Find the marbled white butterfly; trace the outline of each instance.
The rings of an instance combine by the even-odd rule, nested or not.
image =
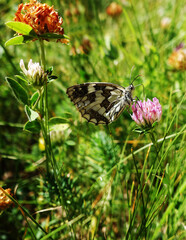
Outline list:
[[[111,123],[117,119],[124,110],[126,106],[130,106],[133,101],[132,93],[134,89],[133,83],[126,88],[120,86],[115,84],[102,82],[93,82],[91,83],[85,83],[73,86],[68,88],[66,93],[81,114],[83,118],[97,125],[100,124],[107,124]]]

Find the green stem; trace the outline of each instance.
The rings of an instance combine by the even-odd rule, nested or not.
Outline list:
[[[150,131],[150,137],[152,142],[155,147],[156,155],[157,153],[157,157],[158,159],[159,150],[156,138],[155,137],[153,129]]]
[[[46,163],[47,175],[49,175],[49,167],[50,155],[48,147],[48,136],[47,138],[48,132],[48,116],[47,99],[47,79],[45,79],[44,87],[38,91],[40,91],[40,99],[41,97],[40,105],[41,123],[41,127],[43,136],[45,143]],[[45,73],[46,66],[44,46],[44,44],[43,40],[40,40],[41,56],[41,64],[44,71]]]
[[[45,147],[47,167],[48,167],[50,160],[53,169],[55,178],[59,188],[60,190],[60,186],[58,181],[57,172],[57,166],[52,149],[51,144],[49,127],[49,123],[48,106],[48,94],[47,83],[47,79],[46,77],[43,91],[43,92],[40,91],[42,102],[41,100],[40,111],[42,115],[41,124],[42,131],[45,142]],[[41,63],[44,70],[45,72],[46,68],[46,64],[45,55],[44,44],[43,40],[40,40],[41,54]],[[49,169],[47,169],[47,173],[49,173]]]
[[[44,72],[46,69],[45,70],[46,67],[45,54],[44,47],[44,43],[42,39],[40,39],[41,54],[41,64],[43,68]]]
[[[50,137],[49,124],[48,105],[48,96],[47,81],[47,77],[46,77],[44,86],[42,90],[40,90],[41,98],[40,104],[41,122],[41,127],[43,136],[45,143],[46,163],[47,173],[49,177],[49,163],[50,161],[53,170],[54,176],[60,195],[60,199],[61,207],[62,205],[65,209],[68,216],[68,211],[64,201],[63,192],[62,194],[61,185],[58,176],[59,171],[58,168],[52,149],[51,141]],[[46,64],[45,57],[44,44],[43,40],[40,40],[41,54],[41,64],[44,70],[44,73],[46,70]]]
[[[48,142],[49,129],[48,120],[49,122],[48,111],[48,98],[47,83],[47,78],[45,79],[44,90],[44,97],[43,101],[44,109],[44,123],[46,131],[47,140]],[[40,40],[41,52],[41,64],[43,68],[43,69],[45,73],[46,67],[45,52],[44,48],[44,44],[43,40]]]
[[[156,166],[158,166],[159,162],[160,163],[159,161],[157,165],[156,162],[157,158],[158,160],[159,154],[161,147],[159,149],[157,142],[157,141],[154,134],[153,129],[150,131],[150,137],[153,144],[155,146],[156,156],[153,166],[153,167],[155,170],[154,175],[152,177],[152,181],[150,186],[148,195],[147,199],[147,203],[148,203],[150,196],[150,192],[152,185],[153,187],[154,180],[155,180],[158,169]],[[155,201],[152,203],[152,207],[153,205]]]
[[[49,123],[48,106],[48,94],[47,83],[47,79],[46,77],[44,88],[44,93],[43,91],[44,96],[43,100],[44,110],[44,120],[45,132],[47,147],[48,147],[51,159],[51,162],[53,159],[53,164],[56,169],[58,169],[58,167],[52,150],[51,143],[49,127]],[[44,44],[43,40],[40,40],[41,52],[41,63],[44,70],[45,72],[46,68],[46,62],[45,57]]]
[[[132,150],[132,154],[134,162],[134,163],[136,170],[137,176],[139,187],[137,190],[137,194],[141,193],[140,194],[139,199],[141,195],[141,197],[143,209],[143,213],[144,217],[142,221],[141,228],[141,229],[138,234],[139,237],[140,235],[140,233],[143,228],[144,225],[145,227],[146,223],[146,211],[145,204],[143,196],[143,186],[141,181],[140,180],[140,176],[138,170],[137,164],[136,163],[135,156],[133,154],[133,148]],[[147,236],[146,228],[145,229],[145,240]]]

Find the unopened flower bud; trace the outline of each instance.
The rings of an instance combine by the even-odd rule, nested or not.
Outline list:
[[[23,60],[21,58],[20,62],[20,66],[23,72],[28,79],[28,83],[34,85],[32,86],[38,87],[43,86],[46,79],[46,73],[45,75],[43,68],[38,64],[40,63],[33,63],[31,58],[28,64],[28,71],[25,67]]]

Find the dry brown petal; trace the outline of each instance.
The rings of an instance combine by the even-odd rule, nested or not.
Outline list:
[[[0,189],[0,210],[4,210],[10,207],[13,203],[10,198],[8,198],[4,192]],[[8,193],[8,194],[13,195],[11,192],[11,189],[9,188],[4,190]]]

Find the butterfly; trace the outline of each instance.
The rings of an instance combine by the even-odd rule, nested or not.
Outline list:
[[[115,84],[104,82],[92,82],[88,83],[85,83],[72,86],[68,88],[66,92],[68,96],[77,108],[77,110],[81,113],[82,117],[86,119],[89,122],[91,122],[97,125],[100,124],[109,124],[116,120],[127,106],[130,106],[134,100],[132,94],[134,87],[132,83],[127,87],[125,88],[121,86]]]

